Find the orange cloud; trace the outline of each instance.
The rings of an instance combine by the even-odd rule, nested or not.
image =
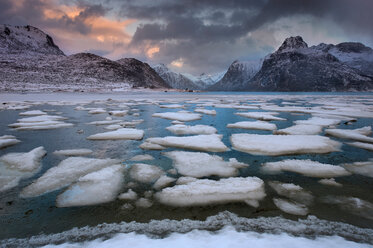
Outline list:
[[[169,64],[172,66],[179,68],[183,67],[184,63],[184,60],[181,58],[178,59],[173,61]]]
[[[153,58],[155,56],[153,55],[157,53],[161,50],[160,49],[159,47],[153,47],[149,48],[146,52],[146,54],[149,58]]]

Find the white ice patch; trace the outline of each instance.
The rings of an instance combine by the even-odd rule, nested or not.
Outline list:
[[[262,130],[266,130],[270,131],[278,129],[277,128],[275,124],[266,122],[264,121],[243,121],[239,122],[233,123],[227,125],[228,128],[234,128],[247,129]]]
[[[88,136],[87,139],[92,140],[118,140],[127,139],[134,140],[138,140],[142,139],[144,135],[144,131],[142,130],[135,129],[129,128],[122,128],[117,130],[103,133],[100,133]]]
[[[128,112],[128,110],[116,110],[114,111],[109,111],[109,113],[108,111],[109,115],[117,116],[121,116],[119,117],[125,116]]]
[[[165,128],[167,129],[167,130],[173,133],[178,135],[193,134],[213,134],[217,133],[217,129],[211,126],[205,125],[199,125],[191,126],[179,124],[175,125],[173,125]]]
[[[130,160],[133,161],[143,161],[150,160],[154,160],[154,157],[148,154],[143,154],[145,155],[137,155],[131,158]]]
[[[133,164],[130,170],[130,176],[137,181],[143,183],[151,183],[157,181],[160,176],[164,174],[164,171],[158,167],[153,165],[145,164],[140,164]]]
[[[371,129],[370,125],[365,127],[356,129],[326,129],[325,132],[327,134],[336,137],[346,139],[351,139],[363,142],[373,143],[373,138],[371,137],[366,136],[370,134],[371,134]]]
[[[296,202],[284,199],[278,198],[274,198],[273,201],[276,206],[282,211],[289,214],[296,215],[306,215],[308,214],[308,210],[307,206]]]
[[[108,130],[116,130],[122,128],[122,126],[118,124],[111,124],[113,125],[106,126],[105,129]]]
[[[342,184],[341,184],[337,182],[336,182],[334,178],[331,178],[327,179],[322,179],[318,181],[319,183],[324,185],[331,186],[342,187]]]
[[[31,177],[41,169],[41,159],[46,153],[43,147],[38,147],[26,153],[9,153],[0,157],[0,192],[10,189],[17,186],[21,179]]]
[[[116,198],[121,187],[123,183],[123,174],[124,167],[118,164],[117,165],[113,165],[88,174],[79,178],[77,182],[69,187],[69,188],[57,197],[56,202],[57,207],[66,207],[79,206],[92,205],[104,203],[112,201]]]
[[[153,202],[146,198],[139,198],[135,203],[136,206],[142,208],[150,208],[153,204]]]
[[[106,113],[106,110],[101,108],[94,108],[96,109],[92,109],[87,113],[92,114],[99,114]]]
[[[222,177],[226,177],[237,176],[239,168],[247,167],[249,165],[242,163],[238,162],[236,159],[232,158],[228,161],[224,161],[222,157],[215,155],[211,155],[206,153],[196,152],[173,151],[164,153],[164,155],[172,159],[173,161],[173,165],[177,170],[179,174],[186,176],[199,178],[201,177],[210,176],[214,175]]]
[[[266,195],[264,189],[264,182],[260,179],[256,177],[238,178],[233,178],[221,179],[218,181],[202,179],[184,184],[166,188],[154,195],[156,199],[163,204],[167,205],[181,207],[215,204],[221,204],[229,202],[261,201]]]
[[[160,108],[184,108],[184,105],[176,104],[168,104],[164,105],[159,105]]]
[[[130,189],[125,193],[123,193],[118,196],[118,199],[122,200],[126,200],[133,201],[137,199],[137,193],[135,192],[131,189]]]
[[[109,125],[116,124],[122,122],[121,120],[104,120],[102,121],[95,121],[87,123],[87,124],[94,125]]]
[[[353,146],[364,149],[371,151],[373,151],[373,144],[371,144],[360,142],[352,142],[350,143],[346,143],[348,144],[352,146]],[[0,141],[1,143],[1,139]]]
[[[60,120],[62,120],[66,119],[66,118],[59,116],[42,115],[40,116],[35,116],[26,118],[22,118],[17,120],[19,122],[8,125],[8,126],[16,129],[17,130],[38,130],[55,129],[59,128],[70,127],[74,125],[71,123],[67,123]]]
[[[192,121],[201,119],[203,117],[199,114],[193,113],[185,111],[181,111],[177,112],[170,112],[156,113],[151,116],[156,117],[172,120],[176,120],[184,122],[188,121]]]
[[[198,179],[194,177],[179,177],[176,182],[177,185],[189,184],[188,183],[197,181]]]
[[[210,135],[199,135],[183,137],[179,137],[169,136],[161,138],[159,137],[145,139],[147,143],[150,143],[160,145],[164,147],[170,147],[190,149],[203,151],[216,152],[224,152],[230,150],[224,144],[221,140],[223,135],[212,134]]]
[[[244,152],[256,155],[268,155],[272,156],[281,155],[296,154],[319,153],[327,153],[337,151],[339,151],[341,144],[326,137],[314,135],[262,135],[252,134],[241,133],[237,134],[232,134],[231,138],[231,142],[234,149]]]
[[[334,119],[315,117],[311,117],[310,119],[306,120],[298,120],[293,122],[296,124],[309,125],[313,125],[325,127],[339,124],[342,121],[339,119]]]
[[[271,173],[279,173],[283,171],[287,171],[292,172],[299,173],[303,175],[311,177],[326,178],[347,176],[352,174],[343,168],[344,167],[329,164],[325,164],[317,162],[318,161],[304,160],[289,159],[285,160],[276,162],[268,162],[263,164],[262,169],[264,172]]]
[[[64,150],[57,150],[52,153],[56,155],[73,156],[83,156],[91,154],[93,151],[89,149],[68,149]]]
[[[298,124],[287,128],[286,128],[274,131],[274,134],[293,135],[316,135],[322,132],[322,126],[314,125]]]
[[[23,189],[21,193],[21,197],[33,197],[41,195],[61,188],[67,186],[76,181],[82,176],[109,166],[117,163],[120,161],[113,159],[97,159],[81,157],[70,157],[60,162],[57,166],[56,166],[49,169],[39,178],[34,182],[28,186]]]
[[[23,123],[43,122],[52,121],[56,121],[65,120],[66,118],[64,117],[52,115],[42,115],[40,116],[36,116],[24,118],[19,119],[16,121]]]
[[[154,183],[153,187],[154,189],[159,190],[167,186],[173,182],[177,180],[176,179],[165,175],[163,175]]]
[[[273,121],[271,120],[277,121],[281,121],[286,120],[286,119],[274,116],[279,114],[276,112],[241,112],[235,114],[241,116],[248,118],[256,119],[264,121]]]
[[[212,115],[216,115],[216,111],[214,110],[210,110],[202,108],[197,108],[193,111],[195,112],[205,114]]]
[[[28,111],[19,113],[19,115],[24,116],[34,116],[47,115],[47,113],[39,110],[30,110],[32,111]]]
[[[311,204],[313,200],[313,197],[311,193],[306,191],[301,187],[297,185],[295,185],[291,183],[282,183],[277,181],[273,181],[268,183],[276,192],[278,195],[286,197],[300,203],[307,205]]]
[[[362,162],[356,162],[348,164],[343,164],[344,168],[353,173],[362,175],[364,176],[373,177],[373,159],[368,160],[370,161]]]
[[[4,136],[0,136],[0,149],[17,144],[18,143],[22,141],[19,140],[15,138],[17,137],[10,135],[2,135]]]

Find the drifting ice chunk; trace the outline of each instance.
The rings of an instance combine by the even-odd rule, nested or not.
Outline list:
[[[43,115],[47,115],[47,113],[39,110],[31,110],[33,111],[28,111],[20,113],[19,115],[24,116],[36,116]]]
[[[274,198],[273,201],[276,206],[281,210],[289,214],[298,215],[307,215],[308,211],[308,209],[305,205],[297,203],[287,200],[278,198]]]
[[[339,124],[342,121],[339,119],[332,119],[316,117],[311,117],[310,119],[306,120],[300,120],[294,121],[295,124],[312,125],[321,126],[323,127],[335,125]]]
[[[194,112],[206,114],[211,115],[216,115],[216,111],[215,110],[211,110],[200,108],[196,108],[194,111]]]
[[[175,178],[169,177],[165,175],[162,176],[154,183],[153,188],[157,190],[161,189],[165,187],[176,180]]]
[[[109,132],[95,134],[87,137],[87,139],[92,140],[119,140],[124,139],[139,140],[143,138],[144,132],[143,130],[134,129],[130,128],[122,128],[117,130]]]
[[[107,126],[106,125],[105,129],[110,130],[116,130],[122,128],[122,126],[118,124],[115,124]]]
[[[106,110],[105,110],[101,108],[95,108],[97,109],[93,109],[88,112],[90,114],[99,114],[106,113]]]
[[[114,164],[118,163],[120,161],[113,159],[97,159],[81,157],[70,157],[60,162],[57,166],[56,166],[49,169],[39,178],[34,182],[22,190],[21,197],[33,197],[47,193],[61,188],[69,185],[79,179],[80,177],[92,172],[96,171]]]
[[[177,124],[178,125],[173,125],[166,128],[168,130],[173,133],[178,135],[193,134],[213,134],[217,132],[216,128],[206,125],[198,125],[192,126]]]
[[[43,116],[38,116],[23,118],[17,120],[17,121],[22,123],[35,122],[39,122],[54,121],[65,120],[66,118],[60,116],[48,115],[41,115]]]
[[[306,191],[301,187],[297,185],[295,185],[291,183],[283,183],[276,181],[272,181],[274,182],[269,182],[269,184],[280,196],[284,196],[295,201],[308,205],[312,203],[313,199],[313,198],[312,194]]]
[[[154,157],[150,155],[146,154],[144,155],[137,155],[131,158],[130,160],[133,161],[141,161],[150,160],[154,160]]]
[[[170,104],[166,105],[159,105],[160,108],[184,108],[184,105],[176,104]]]
[[[370,134],[371,134],[371,128],[370,126],[366,126],[366,127],[355,129],[326,129],[325,132],[327,134],[335,137],[347,139],[351,139],[359,141],[373,143],[373,138],[371,137],[366,136]]]
[[[353,146],[364,149],[371,151],[373,151],[373,144],[369,144],[361,142],[353,142],[351,143],[346,143],[348,144],[352,146]],[[0,141],[1,143],[1,139]]]
[[[119,123],[122,121],[120,120],[105,120],[101,121],[94,121],[86,124],[95,125],[109,125]]]
[[[272,121],[270,120],[279,121],[286,120],[286,119],[274,116],[279,114],[276,112],[243,112],[241,113],[236,113],[236,115],[242,116],[244,117],[256,119],[266,121]]]
[[[240,122],[237,122],[232,124],[228,124],[227,127],[230,128],[235,128],[248,129],[263,130],[267,130],[271,131],[277,129],[276,125],[272,123],[270,123],[263,121],[244,121]]]
[[[176,182],[177,185],[189,184],[188,183],[197,181],[198,179],[194,177],[180,177]]]
[[[210,135],[199,135],[183,137],[179,137],[169,136],[161,138],[149,138],[145,141],[147,142],[167,147],[172,147],[190,149],[203,151],[218,152],[223,152],[229,150],[224,144],[221,140],[223,135],[212,134]]]
[[[364,176],[373,177],[373,159],[368,160],[370,161],[362,162],[356,162],[349,164],[343,164],[344,168],[351,172],[356,173],[354,174],[359,174]]]
[[[0,149],[5,148],[5,147],[14,145],[20,142],[20,140],[16,139],[17,138],[11,135],[3,135],[5,136],[0,136]]]
[[[342,167],[329,164],[323,164],[316,161],[304,160],[290,159],[276,162],[268,162],[263,164],[262,170],[269,173],[278,173],[282,171],[286,171],[299,173],[306,176],[312,177],[327,178],[345,176],[351,175],[351,173],[346,170]]]
[[[152,206],[153,204],[149,199],[143,198],[141,198],[137,200],[135,204],[137,207],[144,208],[148,208]]]
[[[123,111],[118,110],[116,111],[111,111],[107,112],[110,114],[108,115],[119,116],[123,116],[127,114],[128,112],[128,110],[121,110]]]
[[[202,116],[199,114],[192,113],[184,111],[181,111],[177,112],[172,112],[156,113],[151,116],[156,117],[158,117],[166,119],[182,121],[184,122],[188,121],[192,121],[201,119]]]
[[[137,198],[137,192],[136,194],[133,190],[129,189],[126,193],[123,193],[118,196],[118,199],[123,200],[136,200]]]
[[[57,197],[56,202],[57,207],[67,207],[78,206],[93,205],[113,201],[116,197],[123,183],[123,175],[122,173],[124,168],[122,165],[116,164],[88,174],[80,178],[79,178],[78,182],[72,185],[64,192]]]
[[[73,124],[60,121],[66,119],[66,118],[58,116],[42,115],[40,116],[36,116],[25,118],[23,118],[19,119],[17,123],[12,124],[8,125],[9,127],[16,128],[16,130],[37,130],[54,129],[73,126]]]
[[[172,187],[166,188],[155,194],[156,199],[163,204],[173,206],[181,207],[202,205],[217,204],[231,202],[244,202],[248,200],[259,201],[265,197],[264,186],[264,182],[260,179],[256,177],[248,177],[246,178],[233,178],[221,179],[218,181],[202,179],[182,185],[177,185]]]
[[[373,220],[373,204],[369,202],[355,197],[337,196],[329,196],[322,198],[321,201],[327,204],[332,204],[336,205],[341,209],[355,215],[365,218]]]
[[[173,160],[173,165],[177,170],[179,174],[186,176],[195,177],[197,178],[214,175],[222,177],[227,177],[236,176],[238,173],[238,168],[248,167],[243,163],[239,163],[236,159],[232,158],[228,161],[224,161],[223,158],[216,155],[210,155],[206,153],[196,152],[173,151],[171,152],[166,152],[165,155]]]
[[[153,165],[145,164],[133,164],[130,170],[130,174],[131,178],[143,183],[151,183],[157,180],[160,176],[164,174],[164,171],[158,167]]]
[[[239,133],[240,134],[232,134],[231,138],[231,142],[234,149],[244,152],[256,155],[272,155],[270,156],[293,154],[322,153],[327,153],[339,150],[341,143],[332,140],[327,137],[312,135],[263,135]]]
[[[89,149],[69,149],[65,150],[57,150],[52,153],[56,155],[73,156],[82,156],[91,154],[93,151]]]
[[[139,147],[142,149],[147,150],[162,150],[166,148],[166,147],[153,143],[147,142],[142,143]]]
[[[322,179],[318,181],[319,183],[324,185],[333,186],[342,187],[342,184],[341,184],[337,182],[336,182],[334,178],[329,178],[331,179]]]
[[[287,128],[274,131],[274,134],[297,135],[315,135],[319,134],[322,130],[322,126],[314,125],[298,124]]]
[[[50,122],[41,122],[39,123],[35,123],[34,125],[22,126],[21,126],[15,129],[18,130],[42,130],[55,129],[68,127],[72,127],[73,125],[72,123],[58,122],[57,122],[53,124]],[[23,123],[18,123],[21,124]]]

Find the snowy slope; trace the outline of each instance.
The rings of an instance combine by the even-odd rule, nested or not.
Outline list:
[[[172,88],[179,89],[189,89],[196,90],[201,89],[201,87],[194,83],[191,79],[180,73],[175,72],[171,71],[168,67],[163,64],[160,64],[153,66],[153,68],[163,80],[169,84]]]

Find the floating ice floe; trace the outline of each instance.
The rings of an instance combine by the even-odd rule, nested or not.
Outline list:
[[[116,124],[122,122],[121,120],[104,120],[102,121],[95,121],[87,123],[87,124],[94,125],[109,125]]]
[[[176,179],[165,175],[163,175],[154,183],[153,187],[154,189],[159,190],[167,186],[173,182],[177,180]]]
[[[28,178],[32,176],[36,173],[41,169],[41,161],[42,157],[46,154],[44,147],[38,147],[26,153],[9,153],[0,157],[0,192],[16,187],[19,183],[21,179]]]
[[[306,215],[308,214],[308,210],[307,206],[303,204],[297,203],[293,201],[288,200],[279,198],[274,198],[273,201],[276,206],[282,211],[289,214],[296,215]]]
[[[146,198],[139,198],[135,203],[136,206],[142,208],[150,208],[153,204],[153,202]]]
[[[60,120],[65,120],[66,118],[59,116],[43,115],[39,115],[41,116],[35,116],[24,118],[18,119],[17,121],[19,122],[8,125],[8,126],[16,129],[17,130],[39,130],[54,129],[73,126],[73,124],[71,123],[67,123]]]
[[[201,119],[203,117],[199,114],[193,113],[185,111],[181,111],[177,112],[170,112],[156,113],[151,116],[156,117],[173,120],[176,120],[185,122],[188,121],[192,121]]]
[[[150,160],[154,160],[154,157],[148,154],[143,154],[145,155],[137,155],[131,158],[130,160],[133,161],[143,161]]]
[[[282,183],[277,181],[273,181],[268,183],[276,192],[278,195],[286,197],[300,203],[307,205],[311,204],[313,200],[313,197],[311,193],[306,191],[301,187],[297,185],[295,185],[291,183]]]
[[[216,115],[216,111],[215,110],[211,110],[202,108],[197,108],[193,111],[195,112],[205,114],[212,115]]]
[[[146,141],[139,146],[141,149],[148,150],[161,150],[166,149],[166,147],[159,145],[159,144],[147,142]]]
[[[67,186],[76,181],[81,177],[87,174],[118,163],[119,161],[115,159],[97,159],[81,157],[70,157],[60,162],[57,166],[56,166],[49,169],[40,177],[34,182],[28,186],[23,189],[21,193],[21,197],[33,197],[41,195]]]
[[[346,139],[351,139],[359,141],[373,143],[373,138],[366,135],[370,135],[372,131],[370,126],[360,128],[356,129],[326,129],[325,132],[327,134],[336,137]]]
[[[256,155],[268,155],[272,156],[292,154],[323,153],[338,151],[342,143],[329,139],[331,138],[314,135],[264,135],[240,133],[238,134],[232,134],[231,138],[231,142],[234,149],[244,152]]]
[[[272,123],[270,123],[263,121],[243,121],[239,122],[233,123],[227,125],[228,128],[234,128],[247,129],[262,130],[266,130],[271,131],[277,129],[276,125]]]
[[[57,150],[52,153],[56,155],[73,156],[83,156],[91,154],[93,151],[89,149],[68,149],[64,150]]]
[[[18,143],[22,141],[18,140],[15,136],[9,135],[2,135],[4,136],[0,136],[0,149],[17,144]]]
[[[273,121],[271,120],[277,121],[281,121],[286,120],[286,119],[274,116],[279,114],[276,112],[243,112],[241,113],[236,113],[236,115],[242,116],[244,117],[256,119],[266,121]]]
[[[92,109],[87,112],[90,114],[100,114],[108,112],[104,109],[100,108],[94,108],[96,109]]]
[[[264,172],[271,173],[279,173],[285,171],[299,173],[303,175],[311,177],[326,178],[346,176],[351,175],[347,170],[340,166],[333,165],[320,163],[316,161],[306,160],[289,159],[285,160],[276,162],[268,162],[263,164],[262,169]]]
[[[161,203],[167,205],[181,207],[215,204],[221,204],[231,202],[245,202],[250,205],[256,207],[259,205],[259,201],[266,196],[264,189],[264,182],[260,179],[256,177],[252,177],[240,178],[236,177],[234,178],[228,178],[217,181],[205,179],[201,179],[184,184],[166,188],[155,194],[155,198]]]
[[[370,202],[360,199],[356,197],[338,196],[327,196],[320,199],[323,203],[336,205],[342,210],[361,217],[373,220],[373,204]]]
[[[92,140],[118,140],[127,139],[134,140],[138,140],[142,139],[144,135],[144,131],[142,130],[135,129],[129,128],[122,128],[114,131],[107,132],[103,133],[100,133],[88,136],[87,139]]]
[[[39,110],[30,110],[32,111],[28,111],[19,113],[19,115],[24,116],[34,116],[47,115],[47,113]]]
[[[191,126],[181,124],[177,124],[165,128],[172,133],[179,135],[192,134],[213,134],[217,133],[217,129],[211,126],[205,125],[197,125]]]
[[[322,132],[322,126],[315,125],[297,124],[295,125],[287,128],[276,130],[272,133],[276,134],[293,135],[316,135]]]
[[[168,104],[164,105],[159,105],[160,108],[184,108],[184,105],[176,104]]]
[[[116,130],[121,128],[124,127],[118,124],[113,124],[105,127],[103,127],[107,130]]]
[[[341,121],[341,119],[319,118],[321,117],[311,117],[310,119],[304,120],[300,120],[294,121],[295,124],[310,125],[322,126],[323,127],[331,126],[339,124]]]
[[[146,142],[160,145],[166,147],[170,147],[190,149],[203,151],[218,152],[223,152],[229,150],[224,144],[221,140],[223,135],[213,134],[208,135],[197,135],[193,136],[181,137],[169,136],[161,138],[159,137],[146,139]]]
[[[124,168],[121,164],[117,164],[99,170],[88,174],[79,178],[77,182],[72,185],[65,191],[57,197],[56,202],[57,207],[66,207],[79,206],[92,205],[109,202],[114,200],[117,196],[120,189],[123,183],[123,172]]]
[[[198,179],[194,177],[179,177],[176,182],[177,185],[181,185],[190,183],[191,182],[197,181]]]
[[[109,115],[118,116],[125,116],[128,112],[128,110],[116,110],[114,111],[109,111],[109,113],[108,111]]]
[[[350,143],[346,143],[349,145],[364,149],[371,151],[373,151],[373,144],[371,144],[360,142],[352,142]]]
[[[334,178],[330,178],[328,179],[322,179],[318,181],[321,184],[331,186],[342,187],[342,184],[341,184],[337,182],[336,182]]]
[[[132,179],[134,179],[139,182],[144,183],[150,183],[154,182],[160,178],[160,176],[164,174],[164,171],[158,167],[153,165],[138,163],[140,164],[133,164],[130,170],[130,175]]]
[[[123,200],[129,200],[133,201],[137,199],[137,193],[135,192],[131,189],[130,189],[125,193],[123,193],[118,196],[118,199]]]
[[[173,151],[164,153],[164,155],[172,159],[173,161],[173,166],[177,169],[178,173],[184,176],[196,177],[197,178],[214,175],[222,177],[227,177],[236,176],[238,173],[238,169],[246,167],[249,165],[242,163],[238,162],[236,159],[232,158],[228,161],[224,161],[222,157],[215,155],[211,155],[206,153],[196,152]]]
[[[356,174],[359,174],[364,176],[373,177],[373,159],[368,160],[370,161],[362,162],[356,162],[347,164],[343,164],[343,167],[349,171]]]

